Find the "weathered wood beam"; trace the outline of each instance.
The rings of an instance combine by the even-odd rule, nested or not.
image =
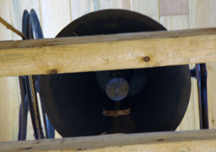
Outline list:
[[[99,152],[103,151],[104,152],[108,152],[112,151],[119,152],[132,152],[130,151],[136,152],[140,151],[157,152],[177,151],[188,152],[193,152],[216,151],[216,130],[202,130],[200,131],[195,131],[173,132],[169,132],[147,133],[138,134],[118,135],[107,135],[87,137],[70,138],[54,139],[48,139],[32,141],[5,142],[0,143],[0,151],[4,152],[15,151],[17,152],[22,151],[28,152],[31,151],[46,151],[61,152],[78,151]]]
[[[164,32],[135,33],[127,34],[108,35],[81,37],[66,38],[50,39],[31,40],[17,41],[6,41],[0,42],[0,76],[31,75],[40,74],[63,73],[108,70],[118,69],[141,68],[187,64],[191,63],[216,62],[216,28],[210,28],[208,29],[201,29]]]

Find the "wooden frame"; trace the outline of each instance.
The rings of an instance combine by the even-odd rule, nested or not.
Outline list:
[[[180,31],[162,32],[138,33],[98,36],[65,38],[17,41],[10,41],[0,42],[0,76],[30,75],[41,74],[51,74],[75,72],[80,72],[106,70],[120,69],[139,68],[178,65],[193,63],[212,62],[216,62],[216,28],[208,28],[210,29],[184,30]],[[167,132],[139,134],[121,135],[106,135],[91,137],[67,138],[59,139],[30,141],[8,142],[4,142],[0,143],[0,151],[8,152],[9,151],[56,151],[60,150],[65,151],[88,151],[92,152],[107,151],[149,151],[209,151],[216,150],[216,130],[204,130],[200,131],[178,132]]]
[[[17,152],[22,151],[28,152],[31,151],[45,151],[60,152],[58,151],[67,152],[77,151],[96,152],[111,152],[109,151],[118,152],[132,152],[130,151],[136,152],[141,151],[156,152],[166,152],[170,151],[183,152],[200,152],[215,151],[216,147],[216,130],[204,130],[200,131],[193,131],[171,132],[147,133],[135,134],[121,135],[117,134],[113,135],[106,135],[87,137],[70,138],[56,139],[50,139],[31,141],[4,142],[0,143],[0,151],[4,152],[15,151]]]

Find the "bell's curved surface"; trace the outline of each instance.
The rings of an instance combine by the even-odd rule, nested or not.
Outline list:
[[[65,137],[76,136],[99,135],[103,133],[132,133],[156,131],[162,131],[175,130],[181,121],[187,108],[189,100],[191,85],[190,74],[188,64],[181,66],[174,66],[153,68],[121,70],[66,74],[50,75],[44,75],[40,76],[40,82],[41,100],[51,122],[58,132]],[[57,36],[58,37],[95,35],[150,31],[166,30],[164,27],[152,19],[141,14],[130,11],[122,10],[102,10],[85,15],[66,26]],[[119,101],[112,100],[106,93],[106,87],[112,79],[115,84],[114,91],[125,96]],[[103,109],[110,110],[119,110],[131,108],[130,114],[116,117],[110,116],[110,117],[102,115]],[[124,89],[118,89],[118,81],[113,80],[120,80],[124,79],[129,85],[126,89],[130,89],[125,93],[120,91]],[[115,94],[111,96],[115,98]]]

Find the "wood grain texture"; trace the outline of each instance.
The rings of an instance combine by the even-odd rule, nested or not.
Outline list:
[[[208,110],[209,112],[208,111],[209,117],[209,128],[216,128],[216,99],[215,91],[216,89],[216,63],[208,63],[207,66],[207,70],[208,74],[207,79],[208,98]]]
[[[216,62],[216,28],[211,29],[187,30],[183,31],[159,32],[155,32],[127,34],[121,34],[101,36],[75,37],[67,38],[31,40],[8,42],[0,42],[0,76],[26,75],[39,74],[51,74],[53,69],[60,73],[94,71],[119,69],[142,68],[186,64],[200,62]],[[145,63],[144,59],[146,56],[150,57],[150,61]]]
[[[70,23],[72,19],[71,15],[70,2],[69,0],[44,0],[46,1],[42,0],[40,2],[41,15],[42,21],[43,33],[45,38],[54,38],[66,25]]]
[[[19,99],[19,93],[17,87],[18,89],[17,77],[10,77],[4,78],[6,77],[1,77],[0,80],[0,89],[1,93],[0,100],[0,108],[1,106],[0,115],[0,124],[1,122],[0,129],[0,141],[16,141],[18,137],[18,119]]]
[[[193,0],[189,0],[190,12],[190,28],[200,28],[215,27],[216,25],[216,14],[215,16],[216,10],[216,1],[214,0],[204,0],[206,1],[199,0],[201,1]]]
[[[141,151],[156,152],[160,151],[161,152],[174,151],[185,152],[193,152],[216,151],[216,138],[215,136],[216,130],[203,130],[201,131],[175,132],[169,132],[147,133],[134,134],[122,135],[107,135],[87,137],[70,138],[58,139],[51,139],[32,141],[8,142],[0,143],[0,151],[8,152],[11,151],[27,151],[25,152],[34,151],[41,151],[58,152],[62,151],[63,152],[75,151],[98,152],[102,151],[107,152],[113,151],[118,152],[129,152],[133,151],[136,152]]]
[[[18,82],[17,77],[1,77],[0,80],[0,142],[5,141],[12,141],[17,140],[18,128],[18,115],[19,97]],[[6,0],[1,0],[0,11],[0,16],[5,19],[8,23],[12,24],[11,11],[11,6],[10,1]],[[13,39],[13,35],[11,31],[7,29],[0,23],[0,40],[4,41],[5,40],[11,40]]]
[[[76,0],[71,0],[71,6],[72,16],[72,20],[74,20],[86,14],[91,12],[100,10],[105,9],[117,9],[115,8],[124,9],[130,9],[130,4],[129,0],[82,0],[84,1]]]
[[[10,1],[6,0],[2,0],[1,2],[0,11],[0,16],[6,21],[11,24],[11,18],[10,5]],[[12,40],[13,37],[11,36],[13,36],[11,31],[4,26],[4,25],[0,23],[0,41],[3,40]],[[9,8],[9,12],[8,10]]]
[[[190,25],[191,28],[196,28],[215,27],[216,25],[216,15],[215,17],[216,11],[216,1],[214,0],[196,1],[198,0],[190,0]],[[216,89],[216,64],[214,63],[207,63],[208,78],[207,82],[208,96],[208,100],[209,120],[209,127],[212,128],[216,128],[216,121],[215,123],[216,117],[216,109],[215,111],[216,105],[216,95],[214,92]],[[205,50],[206,49],[202,50],[205,51]]]
[[[0,15],[15,26],[21,28],[21,16],[23,9],[28,9],[29,12],[32,7],[36,10],[40,20],[42,20],[40,9],[44,7],[43,13],[48,13],[44,20],[48,23],[46,28],[51,28],[56,33],[49,32],[47,32],[48,37],[54,37],[60,28],[58,24],[62,24],[60,20],[66,25],[65,19],[62,14],[62,6],[65,6],[66,10],[63,10],[63,12],[68,12],[67,6],[64,5],[68,0],[62,2],[61,7],[56,9],[57,6],[53,6],[55,11],[52,11],[52,7],[41,6],[40,3],[47,3],[46,1],[34,0],[25,1],[23,0],[1,0],[0,11]],[[196,1],[198,0],[190,0],[190,20],[191,28],[206,27],[215,27],[215,0]],[[181,29],[181,25],[180,20],[182,20],[184,27],[186,27],[184,15],[168,17],[163,16],[159,17],[159,7],[158,0],[131,0],[130,3],[132,10],[143,13],[157,20],[163,22],[165,26],[169,29]],[[122,4],[120,3],[126,0],[114,1],[110,0],[105,2],[101,0],[70,0],[69,8],[71,13],[70,20],[73,19],[73,20],[91,11],[97,10],[101,9],[103,5],[108,4],[103,8],[116,8],[115,4],[119,7],[127,8],[128,6],[127,2]],[[0,90],[3,90],[0,95],[2,98],[0,102],[7,100],[12,97],[10,90],[17,86],[17,82],[13,85],[11,84],[8,88],[8,79],[13,83],[15,77],[9,77],[11,78],[2,78],[1,83]],[[215,108],[216,106],[214,102],[216,98],[214,92],[215,91],[209,91],[208,94],[209,101],[209,105],[210,127],[216,127],[216,123],[214,122],[216,118]],[[208,90],[216,90],[216,84],[215,80],[216,74],[215,63],[207,63],[208,71]],[[11,40],[14,36],[14,39],[21,39],[13,34],[8,30],[0,25],[0,40]],[[11,139],[11,134],[12,132],[8,134],[9,127],[6,128],[7,132],[3,129],[1,134],[1,127],[3,128],[7,126],[0,125],[0,133],[2,141],[7,140],[16,140],[16,134]],[[10,118],[7,120],[11,120],[11,115],[5,112],[1,118],[0,123],[1,124],[1,120],[8,123],[12,121],[5,121],[5,118]],[[6,111],[16,110],[10,107],[7,108],[7,106],[14,106],[10,103],[5,103],[0,107],[4,107],[2,112],[5,111],[4,109],[10,109]],[[192,127],[187,123],[180,129],[186,129]],[[11,5],[11,8],[5,6],[5,3]],[[191,125],[194,121],[190,115],[189,119],[191,119]],[[51,5],[55,5],[59,2],[49,1],[56,4],[49,4]],[[53,21],[53,17],[55,24],[48,24]],[[29,135],[33,137],[32,131]],[[75,5],[74,1],[80,4]],[[5,88],[10,89],[6,92]],[[42,24],[44,29],[46,25]],[[57,12],[59,8],[61,12]],[[57,29],[54,29],[56,25]],[[12,15],[10,12],[11,9]],[[103,4],[99,4],[102,2]],[[63,19],[60,18],[63,17]]]
[[[188,15],[189,13],[189,4],[188,0],[160,0],[160,16],[167,16],[171,15],[169,16],[178,15]]]
[[[77,0],[71,0],[71,6],[72,20],[74,20],[88,13],[99,10],[99,0],[81,0],[83,1]]]
[[[189,15],[179,15],[177,16],[160,16],[160,23],[166,27],[168,31],[169,30],[178,30],[189,29]]]
[[[130,0],[99,0],[100,8],[101,9],[116,9],[114,8],[123,9],[130,9]]]
[[[130,6],[131,10],[141,13],[150,17],[159,22],[159,1],[157,0],[130,0]]]

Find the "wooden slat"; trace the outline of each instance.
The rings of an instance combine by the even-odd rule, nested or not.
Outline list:
[[[177,15],[179,16],[175,15],[177,16],[160,16],[160,23],[166,27],[168,31],[169,30],[178,30],[189,29],[189,15]]]
[[[87,137],[70,138],[56,139],[50,139],[33,141],[29,141],[9,142],[0,143],[0,151],[4,152],[15,151],[17,152],[22,151],[28,152],[31,151],[44,151],[61,152],[59,151],[65,152],[76,151],[99,152],[108,152],[112,151],[119,152],[129,152],[133,151],[136,152],[141,151],[156,152],[161,151],[159,152],[176,151],[196,152],[215,151],[216,149],[216,130],[201,130],[203,131],[173,132],[146,133],[137,134],[121,135],[115,134],[117,135],[107,135]]]
[[[211,29],[189,30],[182,31],[138,33],[132,34],[123,34],[100,36],[78,37],[69,38],[49,39],[31,40],[8,42],[0,42],[0,76],[20,75],[43,74],[77,72],[94,71],[120,69],[141,68],[163,66],[185,64],[199,62],[216,62],[216,28]],[[150,58],[149,62],[144,59],[147,59]]]
[[[72,20],[74,20],[88,13],[99,10],[106,9],[114,9],[118,8],[125,9],[130,9],[130,4],[129,0],[81,0],[83,1],[77,0],[71,0],[71,6],[72,16]]]
[[[66,26],[72,21],[71,11],[70,6],[70,0],[47,0],[43,1],[44,0],[40,1],[41,15],[42,21],[43,33],[45,38],[53,38]]]
[[[9,23],[11,24],[11,17],[10,6],[10,2],[6,0],[2,0],[1,2],[0,9],[1,7],[0,12],[0,16]],[[12,32],[8,29],[2,24],[0,22],[0,41],[3,40],[12,40]],[[6,12],[9,8],[9,10],[6,14]]]
[[[18,126],[18,113],[19,97],[18,92],[19,94],[18,88],[18,84],[17,77],[1,77],[0,80],[0,142],[4,141],[8,141],[17,140]],[[6,0],[1,0],[0,9],[0,16],[5,19],[8,23],[12,24],[11,13],[11,6],[10,1]],[[13,36],[12,32],[0,23],[0,40],[12,40]]]
[[[178,15],[185,15],[187,14],[188,16],[189,12],[189,5],[188,7],[189,3],[188,0],[160,0],[160,14],[161,16]]]
[[[130,1],[128,0],[99,0],[100,8],[101,9],[121,9],[119,8],[124,9],[130,9]]]
[[[141,13],[150,17],[159,22],[159,1],[157,0],[130,0],[130,6],[131,10]]]
[[[82,16],[88,13],[99,10],[99,0],[81,0],[83,1],[77,0],[71,0],[71,4],[72,20],[78,19],[77,18]]]
[[[216,1],[214,0],[196,1],[198,0],[189,0],[190,14],[190,28],[200,28],[215,27],[216,25],[216,14],[215,16],[216,10]]]

